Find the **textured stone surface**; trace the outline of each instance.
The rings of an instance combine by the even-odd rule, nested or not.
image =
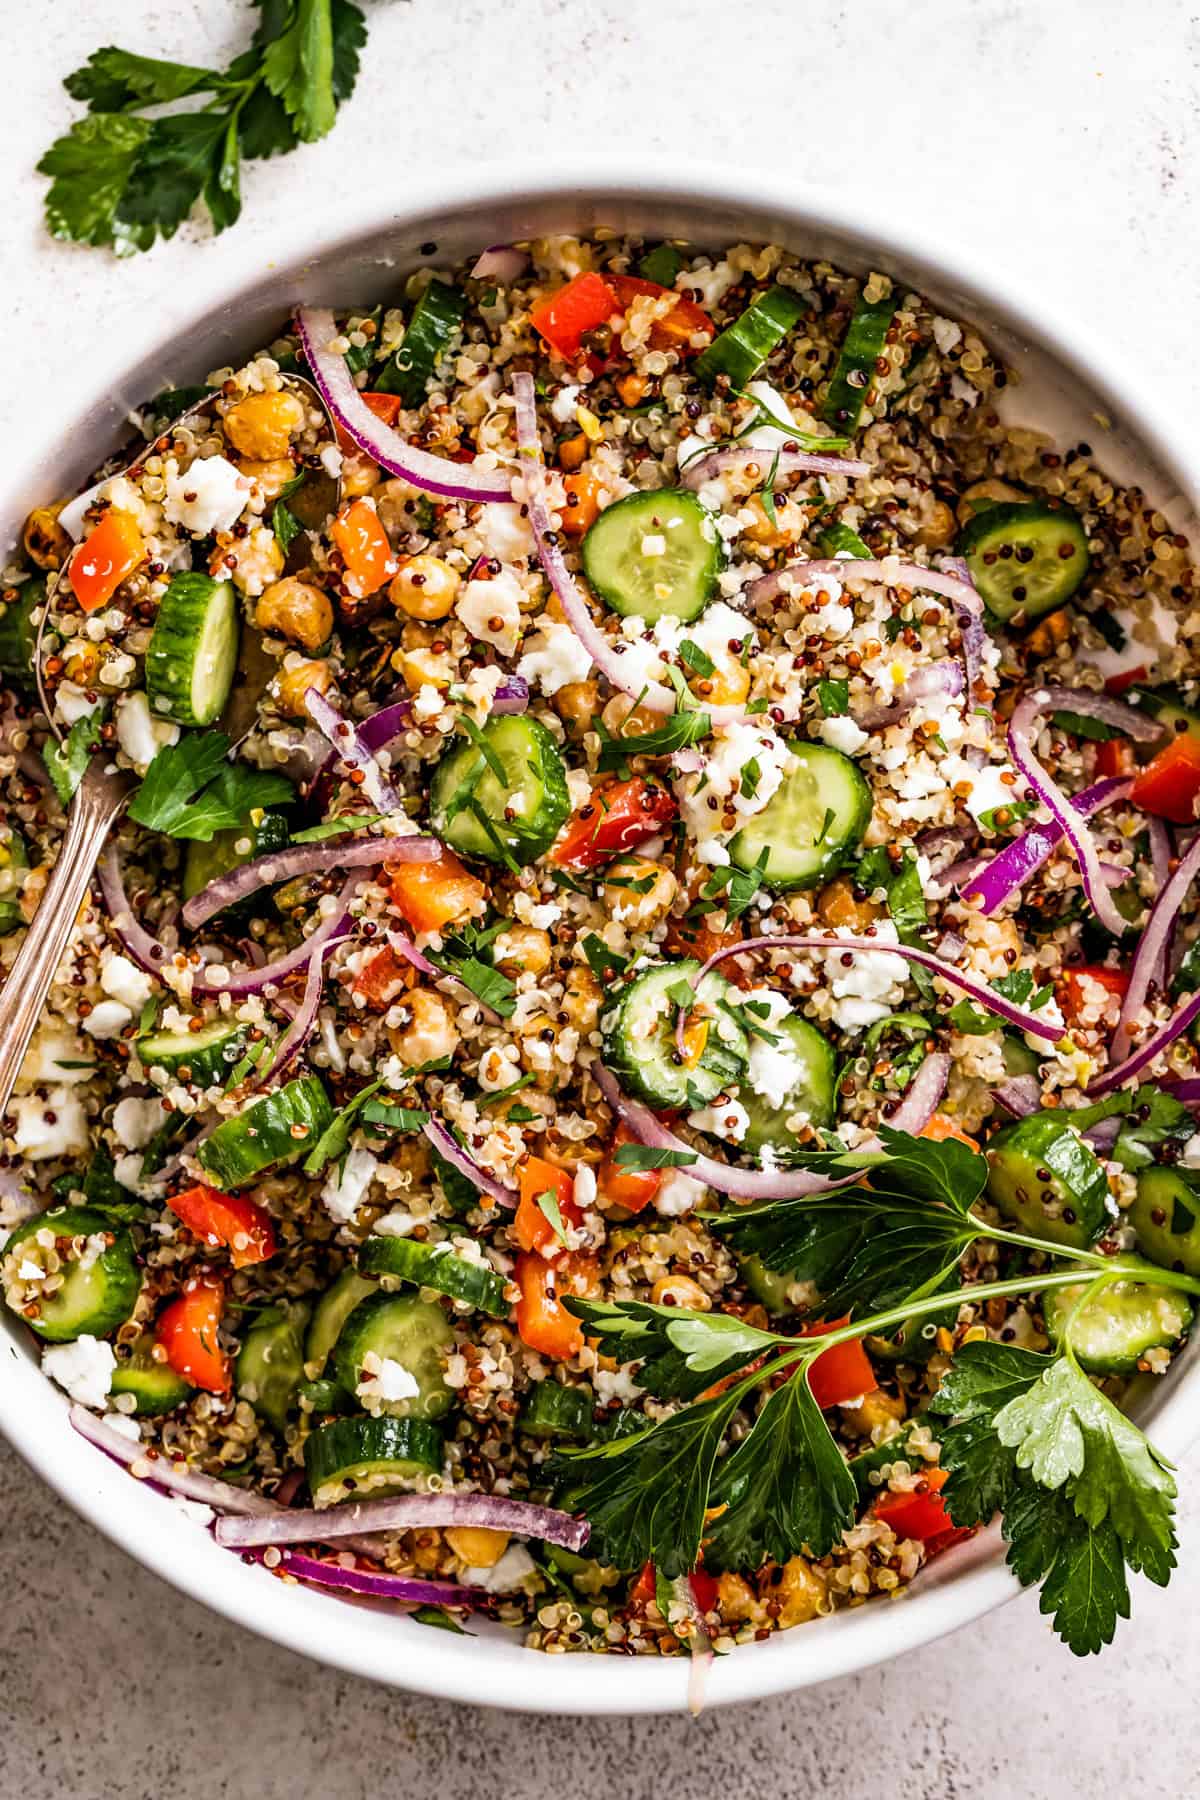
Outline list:
[[[887,200],[931,237],[946,234],[1044,293],[1057,311],[1117,344],[1146,380],[1175,395],[1180,428],[1193,430],[1200,383],[1193,360],[1200,193],[1200,23],[1189,0],[1153,0],[1135,20],[1120,0],[912,0],[904,9],[880,0],[756,0],[753,8],[710,0],[417,0],[373,5],[370,56],[358,96],[329,141],[246,174],[244,224],[217,243],[190,227],[153,255],[125,265],[44,239],[33,161],[71,113],[57,80],[104,41],[203,63],[243,42],[246,14],[229,2],[41,0],[6,44],[7,105],[0,111],[5,301],[26,342],[6,359],[0,417],[13,444],[26,408],[53,406],[108,316],[187,281],[194,267],[241,269],[256,237],[318,199],[331,213],[350,170],[385,195],[435,156],[460,165],[482,157],[642,150],[791,168],[798,183]],[[573,1722],[477,1713],[359,1683],[250,1638],[176,1595],[77,1520],[0,1448],[0,1797],[27,1800],[327,1800],[413,1792],[429,1800],[470,1792],[541,1796],[750,1795],[779,1800],[810,1793],[874,1800],[884,1779],[925,1800],[1002,1800],[1029,1791],[1087,1800],[1104,1791],[1173,1796],[1195,1785],[1191,1695],[1200,1672],[1200,1627],[1192,1598],[1200,1565],[1200,1504],[1184,1503],[1184,1562],[1169,1597],[1138,1584],[1134,1620],[1100,1661],[1078,1665],[1053,1642],[1029,1599],[900,1663],[791,1698],[701,1719]]]

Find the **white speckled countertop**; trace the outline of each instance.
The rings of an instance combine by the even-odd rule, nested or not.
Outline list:
[[[234,271],[253,253],[255,235],[355,173],[381,188],[402,183],[409,159],[465,164],[489,152],[554,159],[559,150],[696,153],[795,169],[798,179],[878,198],[892,187],[951,237],[1040,283],[1053,305],[1119,346],[1146,380],[1172,392],[1181,429],[1196,430],[1200,367],[1191,361],[1200,259],[1200,19],[1191,0],[1051,0],[742,0],[374,0],[369,58],[357,95],[328,141],[247,173],[243,225],[216,242],[198,227],[132,264],[51,243],[39,228],[43,185],[31,165],[72,113],[58,80],[104,42],[203,64],[243,45],[249,28],[239,0],[41,0],[6,37],[7,104],[0,112],[4,293],[14,321],[0,406],[9,443],[18,445],[24,409],[53,406],[109,314],[187,280],[201,258]],[[0,1796],[34,1800],[373,1800],[381,1791],[440,1800],[465,1792],[619,1797],[748,1795],[775,1800],[808,1793],[872,1800],[885,1784],[926,1800],[1003,1800],[1030,1791],[1088,1800],[1103,1791],[1174,1797],[1194,1786],[1194,1681],[1200,1681],[1200,1501],[1184,1496],[1182,1565],[1168,1596],[1137,1583],[1134,1618],[1100,1661],[1079,1665],[1052,1640],[1030,1597],[901,1663],[797,1696],[700,1719],[572,1722],[477,1713],[359,1683],[251,1638],[176,1595],[75,1518],[0,1445]]]

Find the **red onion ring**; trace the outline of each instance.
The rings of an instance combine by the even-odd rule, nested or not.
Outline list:
[[[297,334],[316,386],[330,416],[363,452],[387,471],[419,489],[448,498],[467,502],[510,501],[510,484],[500,471],[486,471],[452,462],[409,444],[400,434],[369,411],[342,356],[327,347],[338,334],[333,312],[323,308],[300,308],[296,314]]]
[[[383,862],[436,861],[442,850],[436,837],[414,836],[403,838],[381,837],[324,845],[300,845],[261,856],[215,879],[183,905],[182,922],[190,928],[197,928],[231,904],[249,897],[261,888],[293,880],[302,875],[328,873],[333,870],[369,867]]]
[[[332,1542],[348,1536],[397,1530],[462,1526],[506,1531],[556,1544],[574,1551],[582,1550],[589,1536],[588,1522],[562,1511],[498,1495],[440,1492],[343,1503],[319,1510],[280,1509],[250,1517],[218,1519],[215,1531],[216,1540],[231,1549],[302,1542]]]
[[[1034,755],[1033,744],[1045,714],[1069,710],[1100,720],[1139,742],[1161,736],[1161,726],[1126,704],[1090,691],[1053,686],[1031,690],[1018,704],[1009,723],[1008,744],[1013,763],[1060,826],[1078,861],[1082,883],[1089,903],[1100,922],[1117,937],[1124,934],[1130,924],[1116,907],[1101,871],[1096,843],[1075,806]]]
[[[1161,887],[1144,929],[1131,967],[1129,984],[1123,999],[1117,1029],[1113,1037],[1110,1055],[1114,1064],[1120,1064],[1128,1054],[1131,1042],[1130,1027],[1144,1006],[1151,983],[1157,981],[1165,987],[1165,960],[1173,930],[1188,892],[1200,871],[1200,837],[1196,837],[1174,872]]]
[[[777,452],[758,447],[737,444],[723,446],[690,461],[679,473],[680,485],[695,489],[726,469],[756,462],[773,469],[776,476],[793,474],[844,475],[850,478],[863,477],[871,471],[867,462],[831,454],[821,454],[783,448]]]
[[[128,1467],[138,1463],[147,1463],[150,1472],[143,1479],[184,1498],[208,1505],[227,1513],[258,1517],[270,1516],[278,1510],[275,1501],[190,1469],[144,1442],[130,1440],[103,1423],[101,1419],[78,1403],[69,1407],[69,1422],[79,1434],[116,1461]]]
[[[482,1192],[487,1194],[503,1207],[510,1208],[516,1205],[518,1197],[516,1191],[485,1171],[458,1143],[447,1127],[439,1120],[431,1118],[422,1126],[423,1133],[440,1156]]]
[[[454,1583],[395,1576],[375,1569],[346,1568],[335,1562],[310,1556],[284,1548],[280,1562],[270,1571],[327,1588],[354,1592],[415,1605],[423,1604],[468,1607],[489,1598],[486,1590]],[[256,1554],[256,1560],[262,1562],[262,1554]]]
[[[1062,826],[1056,819],[1043,824],[1035,824],[1011,841],[990,861],[982,862],[978,858],[960,874],[956,884],[968,903],[977,904],[980,912],[988,916],[1046,862],[1066,835]],[[1133,782],[1122,777],[1105,777],[1075,796],[1072,804],[1082,820],[1128,797]]]

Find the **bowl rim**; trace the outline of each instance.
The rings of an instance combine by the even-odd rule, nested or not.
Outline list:
[[[429,216],[485,206],[577,202],[581,208],[625,201],[776,212],[797,234],[828,232],[861,242],[871,256],[902,263],[935,286],[951,284],[964,301],[1051,354],[1061,368],[1096,392],[1190,500],[1200,495],[1200,444],[1172,435],[1151,383],[1137,388],[1128,360],[1000,269],[998,257],[945,245],[904,211],[742,165],[660,159],[579,157],[549,176],[529,161],[496,162],[483,173],[460,167],[422,179],[402,208],[337,200],[268,235],[240,282],[221,266],[189,268],[186,289],[177,283],[153,304],[154,342],[167,348],[220,308],[231,308],[277,264],[298,270],[316,244],[325,256]],[[75,1511],[163,1579],[229,1620],[290,1649],[355,1674],[437,1697],[514,1711],[622,1715],[683,1710],[687,1702],[688,1669],[684,1661],[561,1656],[537,1666],[527,1660],[539,1652],[490,1654],[484,1637],[469,1643],[428,1630],[415,1651],[412,1631],[391,1631],[389,1640],[359,1628],[373,1613],[244,1567],[204,1537],[185,1539],[186,1524],[70,1431],[61,1394],[31,1409],[23,1403],[24,1381],[0,1384],[0,1428],[20,1455]],[[917,1583],[901,1605],[877,1605],[837,1616],[715,1661],[705,1700],[711,1706],[759,1699],[856,1672],[964,1626],[1021,1591],[1003,1562],[998,1527],[992,1526]],[[148,301],[120,310],[72,374],[75,421],[117,388],[145,340]],[[1182,1375],[1155,1413],[1154,1440],[1163,1453],[1177,1459],[1200,1434],[1200,1369]],[[48,457],[69,440],[71,426],[58,419],[25,437],[30,458]],[[538,1669],[535,1695],[527,1677]]]

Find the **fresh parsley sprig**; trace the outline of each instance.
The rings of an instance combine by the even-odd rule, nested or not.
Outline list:
[[[321,138],[334,126],[338,106],[352,94],[367,29],[362,11],[350,0],[256,0],[259,17],[250,48],[222,70],[142,56],[113,46],[100,49],[64,81],[69,93],[89,108],[46,152],[37,168],[52,179],[44,207],[48,230],[57,238],[112,248],[120,257],[149,249],[159,237],[170,238],[201,199],[217,234],[235,223],[241,212],[240,159],[269,157]],[[159,109],[199,95],[209,96],[200,108],[164,114]]]

